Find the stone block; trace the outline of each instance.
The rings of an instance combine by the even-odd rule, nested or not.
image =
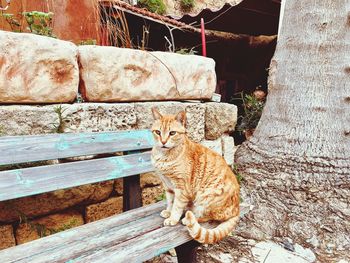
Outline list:
[[[71,105],[62,105],[64,112],[63,132],[90,132],[113,131],[135,129],[137,121],[134,104],[130,103],[110,104],[102,103],[79,103]]]
[[[18,221],[21,215],[24,215],[29,218],[35,217],[57,212],[79,204],[89,204],[98,202],[107,199],[113,191],[113,181],[107,181],[105,182],[85,185],[68,189],[59,190],[52,192],[42,194],[18,199],[0,202],[0,222],[11,222]]]
[[[150,52],[138,50],[112,47],[92,46],[79,46],[79,54],[80,70],[82,79],[80,87],[81,92],[85,100],[92,102],[105,102],[171,100],[196,99],[210,99],[216,87],[216,83],[215,64],[214,60],[200,56],[185,55],[163,52]]]
[[[113,197],[101,203],[99,203],[90,205],[86,207],[85,212],[85,217],[86,223],[92,222],[104,218],[117,214],[119,214],[123,212],[123,197]]]
[[[5,135],[28,135],[52,133],[59,124],[58,117],[54,110],[54,106],[40,106],[14,105],[8,106],[2,105],[0,108],[0,134]]]
[[[187,120],[186,124],[186,128],[188,136],[190,139],[196,142],[199,142],[204,139],[205,135],[205,105],[200,103],[196,103],[196,104],[192,103],[194,104],[188,104],[186,108],[186,116]]]
[[[12,225],[0,225],[0,250],[3,249],[17,245],[16,244],[15,238],[14,236],[13,229]]]
[[[0,103],[61,103],[74,101],[77,95],[79,80],[79,71],[77,59],[77,48],[73,43],[52,38],[24,33],[16,33],[0,31]]]
[[[237,108],[234,104],[220,103],[211,103],[206,103],[205,126],[205,138],[209,140],[214,140],[219,138],[222,134],[227,133],[234,131],[237,121]]]
[[[76,211],[72,210],[67,212],[56,214],[51,215],[34,220],[28,223],[20,224],[16,230],[16,238],[17,244],[21,244],[37,239],[41,237],[50,235],[56,233],[78,226],[83,225],[84,221],[82,215]]]

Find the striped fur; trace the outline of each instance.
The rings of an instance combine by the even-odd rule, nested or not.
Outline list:
[[[152,131],[155,139],[155,145],[152,150],[152,161],[155,166],[166,191],[167,203],[167,209],[161,212],[161,216],[165,218],[164,225],[176,225],[185,211],[188,210],[185,217],[182,221],[188,228],[190,235],[196,240],[202,243],[215,243],[227,236],[233,230],[239,219],[239,186],[235,176],[221,155],[207,148],[188,139],[185,128],[186,118],[185,112],[181,112],[176,115],[161,115],[157,109],[153,108],[152,110],[155,121],[152,127]],[[213,220],[221,222],[215,229],[206,229],[201,227],[199,223],[208,221]]]

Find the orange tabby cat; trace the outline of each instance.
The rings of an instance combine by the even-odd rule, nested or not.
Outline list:
[[[188,229],[191,236],[199,242],[208,244],[217,242],[227,236],[235,227],[239,219],[239,186],[235,176],[221,155],[199,144],[195,143],[188,139],[185,128],[186,118],[185,112],[181,112],[176,115],[161,115],[156,108],[152,108],[152,110],[155,121],[152,127],[152,131],[155,139],[155,145],[152,150],[152,161],[158,172],[166,191],[167,207],[160,215],[165,218],[164,225],[169,226],[177,225],[184,211],[188,209],[182,222]],[[222,222],[215,229],[206,229],[198,224],[205,221],[213,220]]]

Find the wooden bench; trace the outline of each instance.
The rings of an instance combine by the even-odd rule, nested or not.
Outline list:
[[[22,136],[0,137],[0,166],[51,160],[82,156],[108,154],[119,152],[124,152],[121,156],[108,157],[27,168],[0,171],[0,201],[9,200],[87,184],[123,178],[124,193],[123,198],[123,208],[126,212],[45,237],[37,240],[0,251],[0,262],[113,262],[140,262],[150,259],[175,247],[177,252],[179,262],[190,262],[193,256],[191,252],[196,243],[191,240],[186,228],[180,224],[174,227],[162,227],[163,220],[159,215],[160,211],[165,208],[164,202],[142,207],[140,183],[140,173],[153,171],[149,151],[153,143],[152,133],[146,130],[138,131],[68,134],[56,134],[32,136]]]

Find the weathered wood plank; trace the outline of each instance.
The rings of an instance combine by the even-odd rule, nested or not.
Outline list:
[[[172,227],[162,227],[134,238],[113,246],[101,248],[93,254],[85,255],[75,259],[76,261],[81,263],[86,262],[92,262],[96,263],[98,262],[105,263],[107,258],[109,262],[142,262],[164,253],[173,248],[192,240],[185,226],[179,224]]]
[[[153,137],[150,131],[146,130],[137,130],[133,131],[111,132],[92,133],[66,134],[33,135],[35,136],[10,136],[0,137],[0,165],[14,164],[19,163],[58,159],[78,156],[117,152],[122,151],[127,151],[145,149],[151,148],[153,144]]]
[[[125,213],[107,218],[78,227],[46,237],[21,245],[3,250],[0,250],[0,254],[1,262],[23,262],[34,262],[38,263],[45,262],[80,262],[80,257],[84,257],[95,253],[100,249],[118,245],[120,243],[154,230],[160,228],[164,219],[159,216],[160,211],[165,208],[165,202],[160,202],[155,204],[132,210]],[[105,262],[114,262],[104,257]]]
[[[150,152],[137,154],[84,161],[46,166],[22,169],[12,170],[0,172],[0,201],[18,198],[76,186],[104,181],[152,171],[154,170],[150,160]]]
[[[164,219],[159,216],[160,211],[165,208],[165,201],[154,204],[129,211],[122,214],[107,218],[78,227],[21,245],[0,251],[1,262],[16,263],[34,262],[38,263],[65,262],[140,262],[150,259],[175,247],[183,244],[191,240],[186,228],[180,224],[174,227],[163,227],[162,224]],[[205,224],[206,227],[212,227],[216,225]]]
[[[110,262],[142,262],[166,252],[171,249],[186,243],[192,240],[186,227],[180,224],[173,227],[162,227],[134,238],[118,244],[116,246],[100,247],[94,254],[84,255],[76,259],[76,262],[87,262],[101,263],[106,262],[106,258]],[[241,210],[240,215],[241,217],[249,212],[249,206],[244,205]],[[204,223],[203,226],[207,228],[214,228],[218,223]]]

